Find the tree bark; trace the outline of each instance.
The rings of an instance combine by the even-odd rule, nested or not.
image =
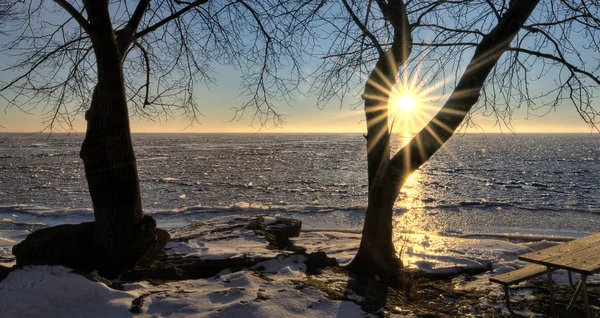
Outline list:
[[[396,251],[393,240],[393,206],[397,196],[396,194],[384,188],[371,190],[369,194],[369,201],[362,233],[361,241],[358,252],[348,267],[352,272],[368,275],[376,274],[380,275],[385,279],[390,278],[397,271],[401,269],[403,265]]]
[[[108,271],[117,271],[133,266],[136,254],[143,253],[130,250],[136,239],[136,227],[142,219],[143,215],[135,155],[133,149],[129,125],[129,119],[121,60],[122,56],[114,36],[106,2],[92,0],[85,3],[90,21],[90,34],[97,63],[98,82],[94,92],[90,109],[86,113],[87,127],[86,136],[81,149],[80,156],[83,160],[90,193],[92,199],[95,219],[94,246],[96,250],[99,268]]]
[[[368,196],[368,206],[363,227],[361,242],[359,250],[349,267],[352,271],[367,274],[375,273],[387,275],[391,264],[395,267],[401,266],[395,252],[392,238],[393,234],[392,223],[393,206],[396,196],[389,193],[382,185],[385,179],[384,171],[390,160],[390,135],[388,125],[388,103],[391,91],[399,65],[394,58],[392,51],[387,52],[379,58],[375,68],[368,78],[363,96],[365,100],[365,112],[367,120],[367,154],[369,191]]]
[[[398,193],[389,192],[388,181],[385,172],[390,161],[390,136],[388,116],[388,103],[400,66],[405,63],[411,51],[410,44],[411,40],[410,29],[404,1],[394,0],[387,4],[379,3],[384,15],[394,27],[394,41],[391,47],[385,51],[379,47],[380,56],[365,85],[365,91],[362,96],[365,100],[365,110],[367,125],[367,152],[369,192],[368,197],[368,206],[363,227],[361,242],[357,254],[348,267],[355,272],[365,274],[371,274],[376,273],[387,277],[397,269],[402,268],[402,263],[398,257],[393,242],[393,228],[392,224],[393,206]]]

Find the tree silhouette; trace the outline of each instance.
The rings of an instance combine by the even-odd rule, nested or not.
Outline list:
[[[548,1],[526,0],[501,1],[485,0],[478,1],[360,0],[341,0],[336,2],[323,2],[314,20],[324,25],[321,30],[329,41],[320,55],[324,61],[316,72],[315,87],[322,105],[336,98],[343,99],[362,85],[367,129],[367,151],[369,192],[367,209],[360,247],[349,267],[352,271],[391,278],[402,266],[393,242],[393,208],[399,192],[409,176],[430,158],[453,134],[460,126],[472,124],[471,116],[477,113],[495,117],[497,124],[510,128],[510,119],[515,108],[526,107],[528,112],[540,112],[545,107],[551,110],[569,102],[589,125],[596,127],[598,112],[593,106],[592,101],[600,86],[600,61],[596,57],[600,54],[599,36],[600,24],[598,3],[594,1]],[[405,89],[422,89],[421,95],[435,95],[453,79],[455,84],[452,93],[430,98],[447,98],[443,107],[431,118],[423,118],[423,128],[394,155],[390,150],[390,140],[393,117],[404,116],[388,105],[395,92]],[[546,80],[543,88],[535,87],[536,81]],[[543,78],[550,74],[556,78],[553,82]]]
[[[95,221],[92,225],[44,229],[13,248],[18,264],[59,263],[74,266],[100,269],[105,275],[113,275],[136,264],[146,251],[160,250],[160,233],[151,217],[143,215],[136,162],[130,135],[129,116],[139,116],[155,120],[179,115],[193,122],[197,120],[201,110],[194,92],[198,85],[212,84],[213,67],[220,64],[233,65],[242,73],[243,91],[248,97],[235,116],[250,111],[260,125],[281,124],[282,118],[273,111],[272,101],[276,98],[288,98],[292,91],[279,90],[279,86],[293,87],[288,76],[280,76],[275,70],[285,66],[288,75],[299,71],[298,63],[303,54],[301,45],[292,45],[290,34],[296,34],[294,28],[304,28],[284,15],[294,7],[280,5],[280,1],[141,0],[134,1],[84,0],[80,1],[56,0],[52,2],[25,1],[14,6],[22,15],[10,31],[13,40],[2,50],[13,64],[6,71],[18,75],[0,86],[0,96],[8,107],[17,107],[25,111],[38,107],[44,113],[47,130],[71,130],[74,117],[85,115],[87,130],[80,154],[83,162],[93,204]],[[79,245],[68,250],[54,247],[64,243],[66,236]],[[77,251],[87,251],[89,257],[76,257]],[[89,242],[82,237],[90,233],[93,237]]]

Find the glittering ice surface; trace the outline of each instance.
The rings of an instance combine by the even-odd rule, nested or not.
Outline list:
[[[295,135],[291,134],[134,134],[133,139],[138,163],[144,210],[155,216],[163,227],[172,227],[231,213],[261,213],[286,215],[302,219],[306,228],[360,230],[367,201],[366,155],[364,137],[356,134]],[[412,176],[402,190],[398,200],[395,220],[397,232],[429,232],[453,234],[480,233],[576,237],[598,231],[600,223],[600,190],[596,177],[600,171],[600,138],[595,135],[466,135],[454,137],[427,163]],[[51,135],[0,134],[0,237],[15,239],[41,226],[92,220],[91,204],[81,161],[78,156],[82,135]],[[397,149],[405,140],[396,136],[392,143]]]

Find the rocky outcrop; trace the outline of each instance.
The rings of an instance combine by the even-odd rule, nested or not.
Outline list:
[[[293,245],[289,238],[292,237],[297,237],[300,235],[302,223],[300,220],[288,218],[266,218],[263,216],[258,216],[250,219],[246,228],[254,230],[256,234],[263,237],[269,241],[268,249],[291,250]]]
[[[179,280],[204,278],[213,276],[224,270],[236,271],[250,267],[260,262],[274,258],[282,254],[292,254],[295,249],[289,237],[299,237],[301,228],[301,221],[287,218],[278,218],[266,216],[236,216],[217,218],[190,225],[183,228],[173,230],[174,238],[166,245],[166,253],[160,258],[146,264],[140,264],[134,268],[123,272],[120,279],[124,281],[135,281],[147,279],[162,280]]]
[[[120,274],[121,281],[158,280],[180,280],[204,278],[213,276],[224,270],[235,271],[250,267],[258,263],[283,255],[304,254],[305,248],[294,246],[290,238],[300,236],[302,222],[295,219],[265,216],[227,216],[197,223],[181,228],[173,229],[173,239],[165,230],[145,228],[134,236],[134,242],[122,250],[130,252],[123,256],[123,262],[118,272],[99,272],[103,276],[111,278]],[[96,259],[93,246],[94,222],[72,225],[64,225],[38,230],[13,247],[13,253],[17,259],[17,266],[30,265],[61,265],[88,271],[96,269],[101,260]],[[324,267],[337,265],[335,258],[328,258],[323,251],[306,255],[307,274],[316,274]]]
[[[289,238],[294,237],[299,237],[301,230],[302,222],[299,220],[287,218],[279,218],[274,221],[266,224],[265,225],[265,238],[270,242],[269,247],[274,249],[283,250],[293,250],[293,245]]]
[[[12,252],[16,257],[17,266],[32,265],[64,265],[89,271],[94,269],[94,255],[92,249],[93,244],[94,226],[93,221],[79,224],[68,224],[40,229],[28,235],[26,239],[13,247]]]
[[[303,262],[306,266],[306,273],[312,275],[316,275],[320,274],[325,267],[335,266],[339,265],[336,259],[328,257],[326,253],[322,251],[317,251],[319,252],[314,252],[307,255],[307,259]]]
[[[169,233],[163,230],[155,228],[155,221],[150,217],[146,215],[140,223],[154,224],[154,227],[142,226],[136,226],[131,235],[131,240],[113,251],[119,262],[105,260],[98,256],[98,250],[94,244],[94,237],[95,225],[93,221],[79,224],[68,224],[45,228],[33,232],[23,241],[13,247],[12,252],[15,256],[17,266],[34,265],[61,265],[76,269],[90,271],[96,269],[100,271],[101,275],[112,278],[117,276],[121,271],[132,268],[138,264],[148,263],[158,255],[163,249],[170,237]]]

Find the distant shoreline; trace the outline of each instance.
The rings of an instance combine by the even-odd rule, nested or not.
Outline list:
[[[363,135],[363,132],[132,132],[131,135]],[[513,133],[509,132],[503,133],[495,132],[491,133],[477,132],[470,132],[460,133],[454,133],[458,136],[465,135],[498,135],[513,136],[536,135],[579,135],[600,136],[600,133],[592,132],[541,132],[535,132]],[[85,135],[85,132],[20,132],[0,132],[0,135],[16,134],[27,135],[52,135],[56,134],[65,135]],[[400,135],[400,133],[392,133],[392,135]],[[412,134],[405,134],[409,136]]]

